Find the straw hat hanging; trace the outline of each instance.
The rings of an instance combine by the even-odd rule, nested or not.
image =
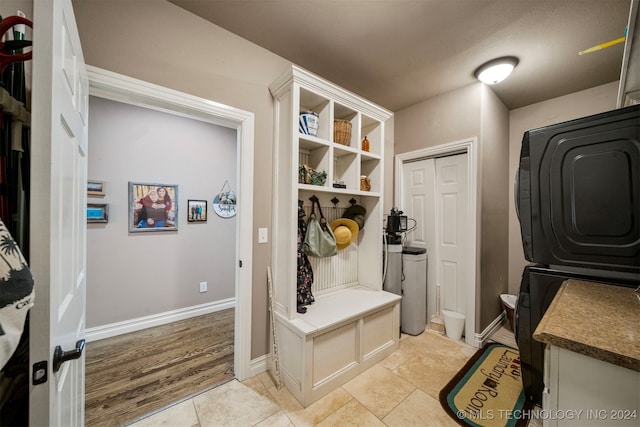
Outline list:
[[[331,222],[330,226],[335,236],[337,249],[340,250],[347,248],[357,237],[359,230],[358,223],[353,220],[346,218],[340,218]]]

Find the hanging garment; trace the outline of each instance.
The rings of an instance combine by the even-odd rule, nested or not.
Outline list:
[[[311,304],[315,301],[312,293],[313,273],[311,265],[308,258],[303,249],[303,245],[306,233],[305,213],[303,207],[303,201],[298,200],[298,223],[297,246],[297,301],[298,311],[303,313],[307,310],[303,306]]]
[[[306,234],[304,238],[303,249],[307,255],[321,258],[334,256],[338,254],[336,240],[332,230],[328,225],[322,211],[318,200],[314,195],[312,203],[312,209],[307,226]],[[315,213],[316,205],[319,212],[320,218],[318,219]]]
[[[15,351],[23,331],[27,314],[34,303],[34,283],[32,275],[20,250],[2,221],[0,221],[0,247],[2,254],[0,264],[0,369],[2,369]]]

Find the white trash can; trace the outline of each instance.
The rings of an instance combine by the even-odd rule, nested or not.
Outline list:
[[[465,315],[461,313],[448,310],[442,310],[442,315],[444,320],[445,328],[445,332],[447,337],[455,341],[460,341],[462,337],[464,331],[465,323]]]

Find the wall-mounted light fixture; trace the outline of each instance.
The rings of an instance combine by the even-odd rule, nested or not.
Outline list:
[[[515,56],[507,56],[492,60],[482,65],[475,70],[474,75],[478,80],[491,85],[501,82],[509,76],[519,61]]]

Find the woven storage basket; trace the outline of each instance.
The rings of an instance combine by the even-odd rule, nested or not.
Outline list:
[[[360,190],[363,191],[370,191],[371,189],[371,181],[369,177],[365,176],[361,176],[360,179]]]
[[[350,121],[338,119],[334,119],[334,142],[338,143],[342,145],[349,145],[351,137],[351,132],[352,124]]]

